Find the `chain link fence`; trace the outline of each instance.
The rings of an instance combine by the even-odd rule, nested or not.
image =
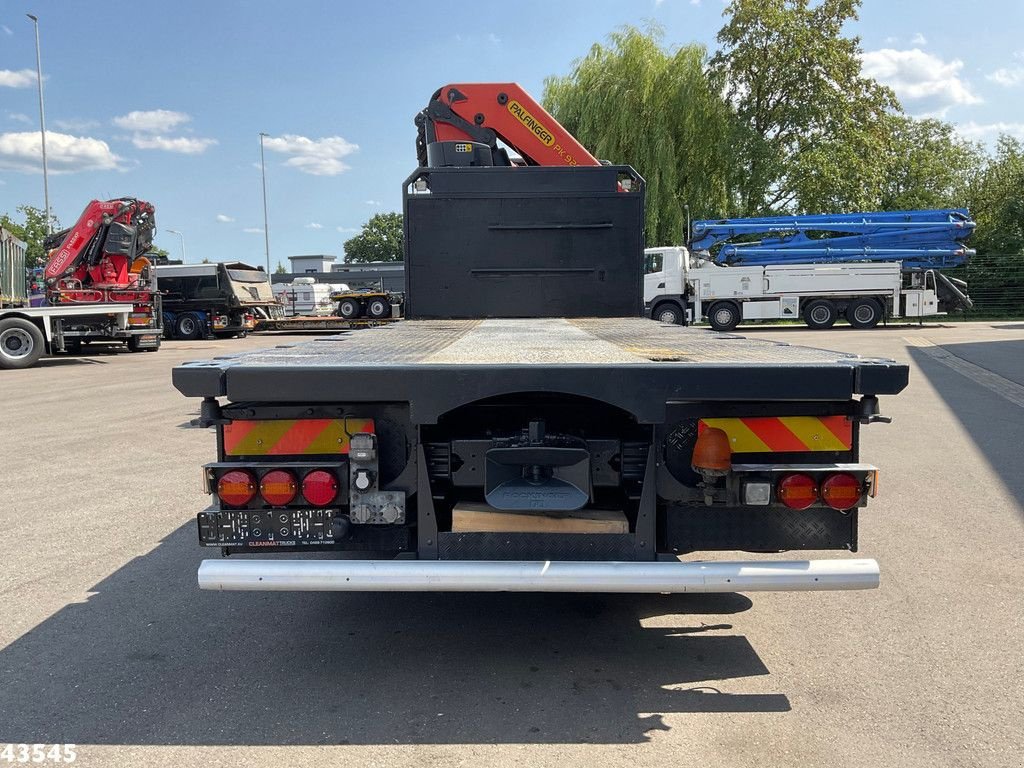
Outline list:
[[[942,271],[946,276],[966,281],[968,294],[975,304],[971,310],[950,314],[950,319],[958,317],[967,320],[989,318],[1024,318],[1024,253],[1012,254],[999,254],[987,253],[975,255],[966,266]]]

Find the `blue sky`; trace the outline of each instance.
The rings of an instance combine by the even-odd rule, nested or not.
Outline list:
[[[92,3],[6,0],[0,10],[0,213],[26,202],[43,207],[38,156],[38,116],[33,29],[25,11],[40,17],[50,166],[51,206],[64,225],[71,224],[89,199],[129,195],[157,204],[158,244],[180,256],[180,240],[166,229],[183,231],[189,261],[236,259],[264,263],[258,132],[269,133],[267,157],[272,262],[300,253],[342,254],[341,246],[374,212],[400,210],[402,181],[415,167],[413,117],[437,87],[452,82],[517,80],[539,99],[545,75],[568,73],[573,62],[617,26],[655,20],[663,26],[668,45],[702,42],[713,49],[724,3],[719,0],[522,1],[505,7],[449,1],[356,3],[326,2],[144,2],[100,12]],[[865,0],[860,20],[848,30],[862,38],[865,71],[894,87],[910,114],[942,116],[970,138],[990,142],[1000,130],[1024,137],[1024,1],[980,0],[970,4],[921,0]]]

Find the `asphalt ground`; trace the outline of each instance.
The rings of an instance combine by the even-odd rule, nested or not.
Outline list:
[[[879,591],[699,596],[256,593],[200,593],[194,571],[206,553],[196,545],[193,516],[207,501],[199,489],[199,465],[214,458],[213,434],[190,426],[198,407],[171,388],[169,370],[178,362],[280,343],[280,338],[168,343],[157,353],[49,359],[31,371],[0,371],[0,749],[6,743],[75,743],[79,766],[211,765],[224,766],[352,765],[679,766],[1020,766],[1024,761],[1024,566],[1021,555],[1024,502],[1024,324],[953,324],[819,332],[783,327],[741,329],[753,336],[896,358],[912,364],[909,389],[881,403],[893,422],[863,429],[862,459],[881,467],[880,495],[861,516],[860,554],[880,560],[884,579]]]

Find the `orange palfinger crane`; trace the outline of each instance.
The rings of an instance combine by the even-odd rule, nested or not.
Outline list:
[[[448,84],[435,92],[428,105],[415,119],[418,128],[417,153],[420,167],[529,165],[538,166],[597,166],[602,164],[517,83]],[[512,158],[500,142],[520,155],[521,163]]]

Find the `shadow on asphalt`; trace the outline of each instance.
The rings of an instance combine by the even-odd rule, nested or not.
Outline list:
[[[900,323],[892,322],[886,325],[879,325],[870,330],[857,329],[845,324],[837,324],[827,331],[845,331],[857,333],[878,333],[886,331],[895,332],[903,332],[933,328],[948,328],[956,326],[940,323]],[[809,332],[813,330],[801,323],[799,324],[775,325],[758,324],[754,325],[742,325],[730,333],[742,334],[753,333],[800,332]]]
[[[75,365],[105,365],[108,361],[94,357],[87,357],[53,356],[53,357],[42,357],[36,365],[41,368],[66,366]],[[98,353],[104,356],[109,356],[117,353]]]
[[[1024,474],[1022,470],[1021,447],[1024,443],[1024,414],[1020,407],[978,383],[956,372],[917,347],[907,347],[908,352],[938,394],[943,398],[951,413],[960,421],[990,465],[1016,499],[1018,513],[1024,516]],[[1021,341],[1008,340],[964,344],[942,345],[943,349],[972,362],[980,355],[979,347],[986,347],[984,357],[996,359],[1004,355],[1009,356],[1020,355]]]
[[[668,729],[663,714],[699,712],[786,712],[791,704],[783,693],[719,693],[721,682],[770,674],[745,637],[731,633],[726,615],[746,611],[752,603],[741,595],[653,595],[237,593],[199,592],[194,571],[201,557],[191,521],[173,533],[149,554],[133,560],[98,584],[85,602],[68,605],[0,652],[0,742],[31,743],[215,745],[452,743],[636,743],[648,741],[652,731]],[[669,628],[642,627],[641,619],[671,615]]]

